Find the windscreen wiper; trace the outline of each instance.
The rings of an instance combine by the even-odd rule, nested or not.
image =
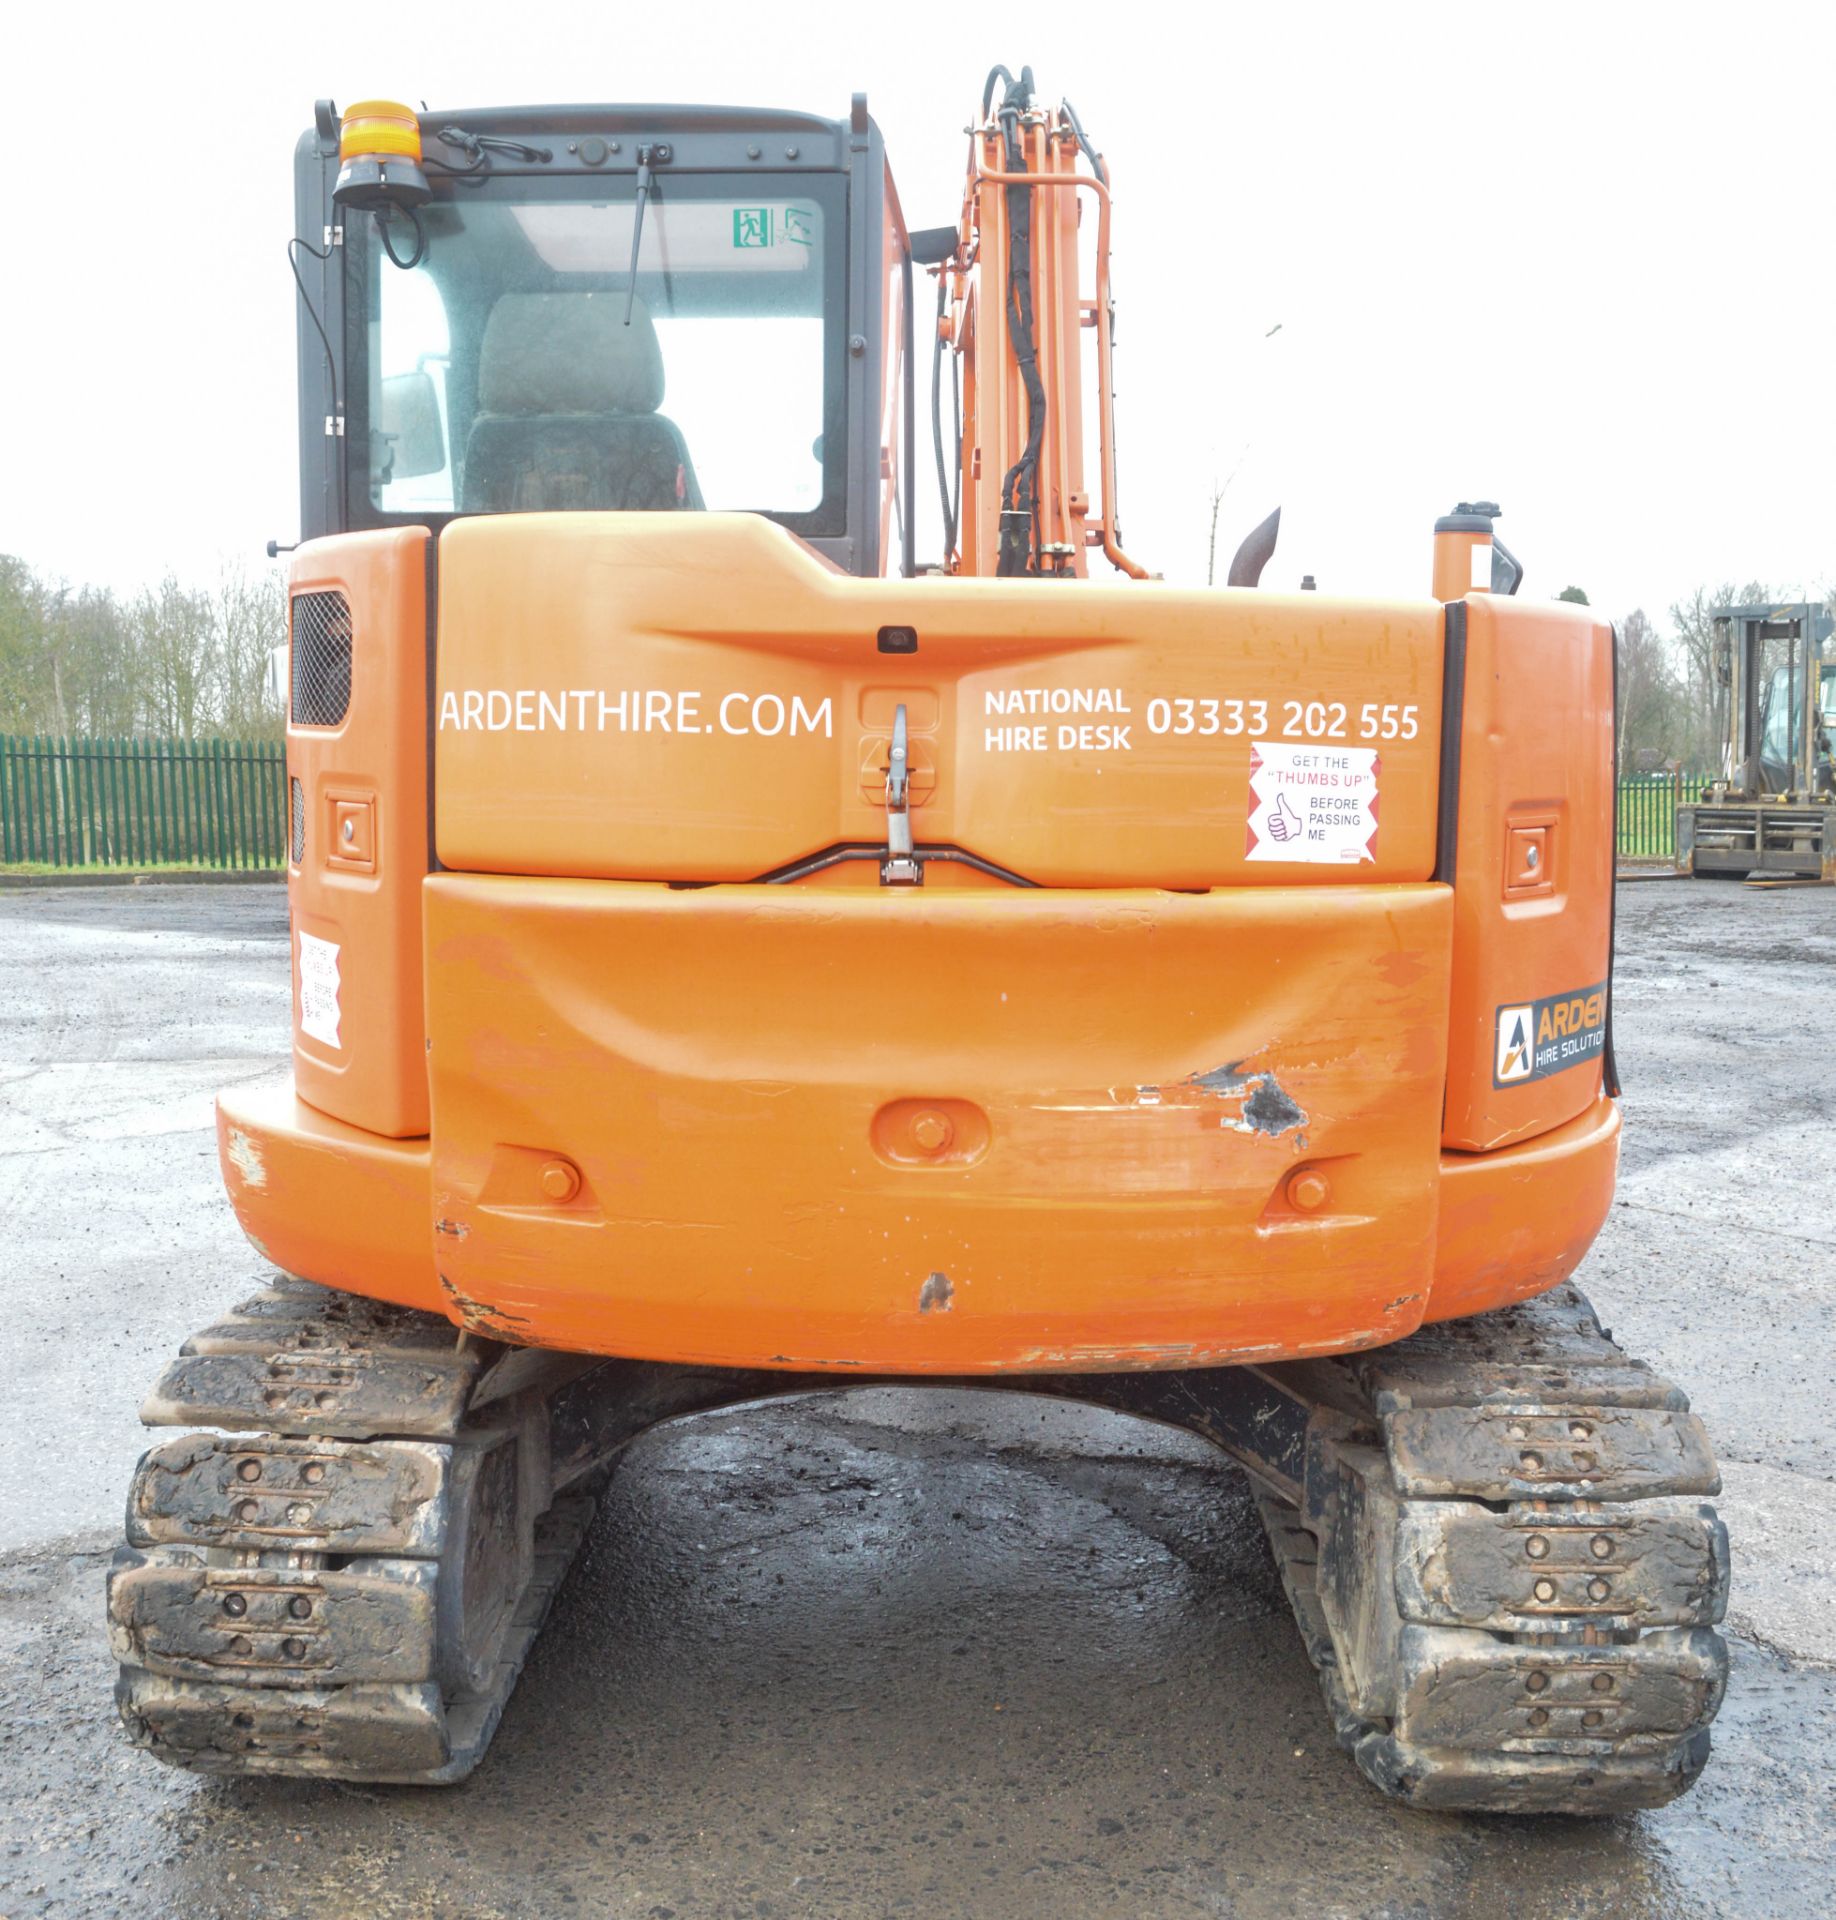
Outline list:
[[[632,320],[642,231],[647,200],[653,185],[653,167],[668,164],[674,152],[668,143],[645,143],[637,148],[638,161],[634,223],[629,272],[629,282],[625,325],[629,326]]]

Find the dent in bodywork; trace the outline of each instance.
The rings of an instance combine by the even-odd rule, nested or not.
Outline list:
[[[237,1170],[245,1185],[258,1191],[266,1188],[267,1171],[259,1142],[242,1128],[231,1126],[227,1130],[225,1155]]]
[[[922,1286],[919,1298],[919,1311],[924,1314],[933,1311],[950,1312],[955,1288],[946,1273],[939,1271],[930,1274]]]
[[[1272,1074],[1265,1073],[1253,1077],[1244,1102],[1240,1126],[1246,1130],[1263,1133],[1273,1138],[1306,1125],[1307,1116],[1299,1106],[1279,1085]]]
[[[1279,1084],[1273,1073],[1266,1071],[1245,1076],[1242,1071],[1245,1063],[1239,1060],[1191,1077],[1187,1084],[1219,1098],[1243,1096],[1239,1119],[1222,1123],[1240,1131],[1258,1133],[1274,1138],[1307,1125],[1307,1114]]]

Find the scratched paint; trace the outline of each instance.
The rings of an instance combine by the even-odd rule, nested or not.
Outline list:
[[[1272,1138],[1306,1125],[1307,1116],[1297,1103],[1279,1085],[1272,1074],[1265,1073],[1252,1077],[1244,1103],[1239,1129],[1262,1133]]]
[[[1220,1123],[1244,1133],[1258,1133],[1273,1138],[1306,1127],[1307,1114],[1268,1071],[1243,1075],[1244,1061],[1228,1063],[1189,1078],[1188,1085],[1220,1099],[1242,1097],[1240,1117]]]
[[[513,1329],[526,1324],[521,1317],[472,1299],[441,1274],[439,1278],[440,1287],[468,1329],[502,1336],[514,1342],[517,1337]]]
[[[259,1143],[243,1129],[231,1126],[227,1132],[226,1155],[241,1177],[245,1185],[258,1191],[265,1189],[267,1182],[267,1171]]]

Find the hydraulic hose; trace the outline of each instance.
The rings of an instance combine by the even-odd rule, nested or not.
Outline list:
[[[1004,188],[1008,218],[1008,318],[1011,344],[1027,400],[1027,436],[1021,455],[1003,478],[996,574],[1010,577],[1034,570],[1037,529],[1037,472],[1046,416],[1046,393],[1038,370],[1031,271],[1031,189],[1021,184]],[[983,99],[990,102],[997,77],[1008,77],[1007,89],[998,112],[1006,172],[1017,175],[1027,171],[1019,129],[1020,118],[1033,94],[1032,70],[1024,65],[1016,82],[999,66],[990,74]]]
[[[944,347],[943,328],[947,304],[947,268],[938,266],[937,323],[934,331],[932,381],[932,426],[944,537],[943,544],[944,558],[947,565],[956,548],[956,520],[951,494],[951,483],[945,455],[942,420],[941,376]]]

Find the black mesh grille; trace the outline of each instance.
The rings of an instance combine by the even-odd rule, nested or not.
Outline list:
[[[351,617],[348,603],[341,592],[333,590],[296,594],[291,601],[291,719],[296,725],[331,726],[341,723],[348,712],[351,684]]]
[[[290,855],[292,863],[297,866],[303,863],[305,844],[305,801],[302,783],[296,776],[290,782]]]

